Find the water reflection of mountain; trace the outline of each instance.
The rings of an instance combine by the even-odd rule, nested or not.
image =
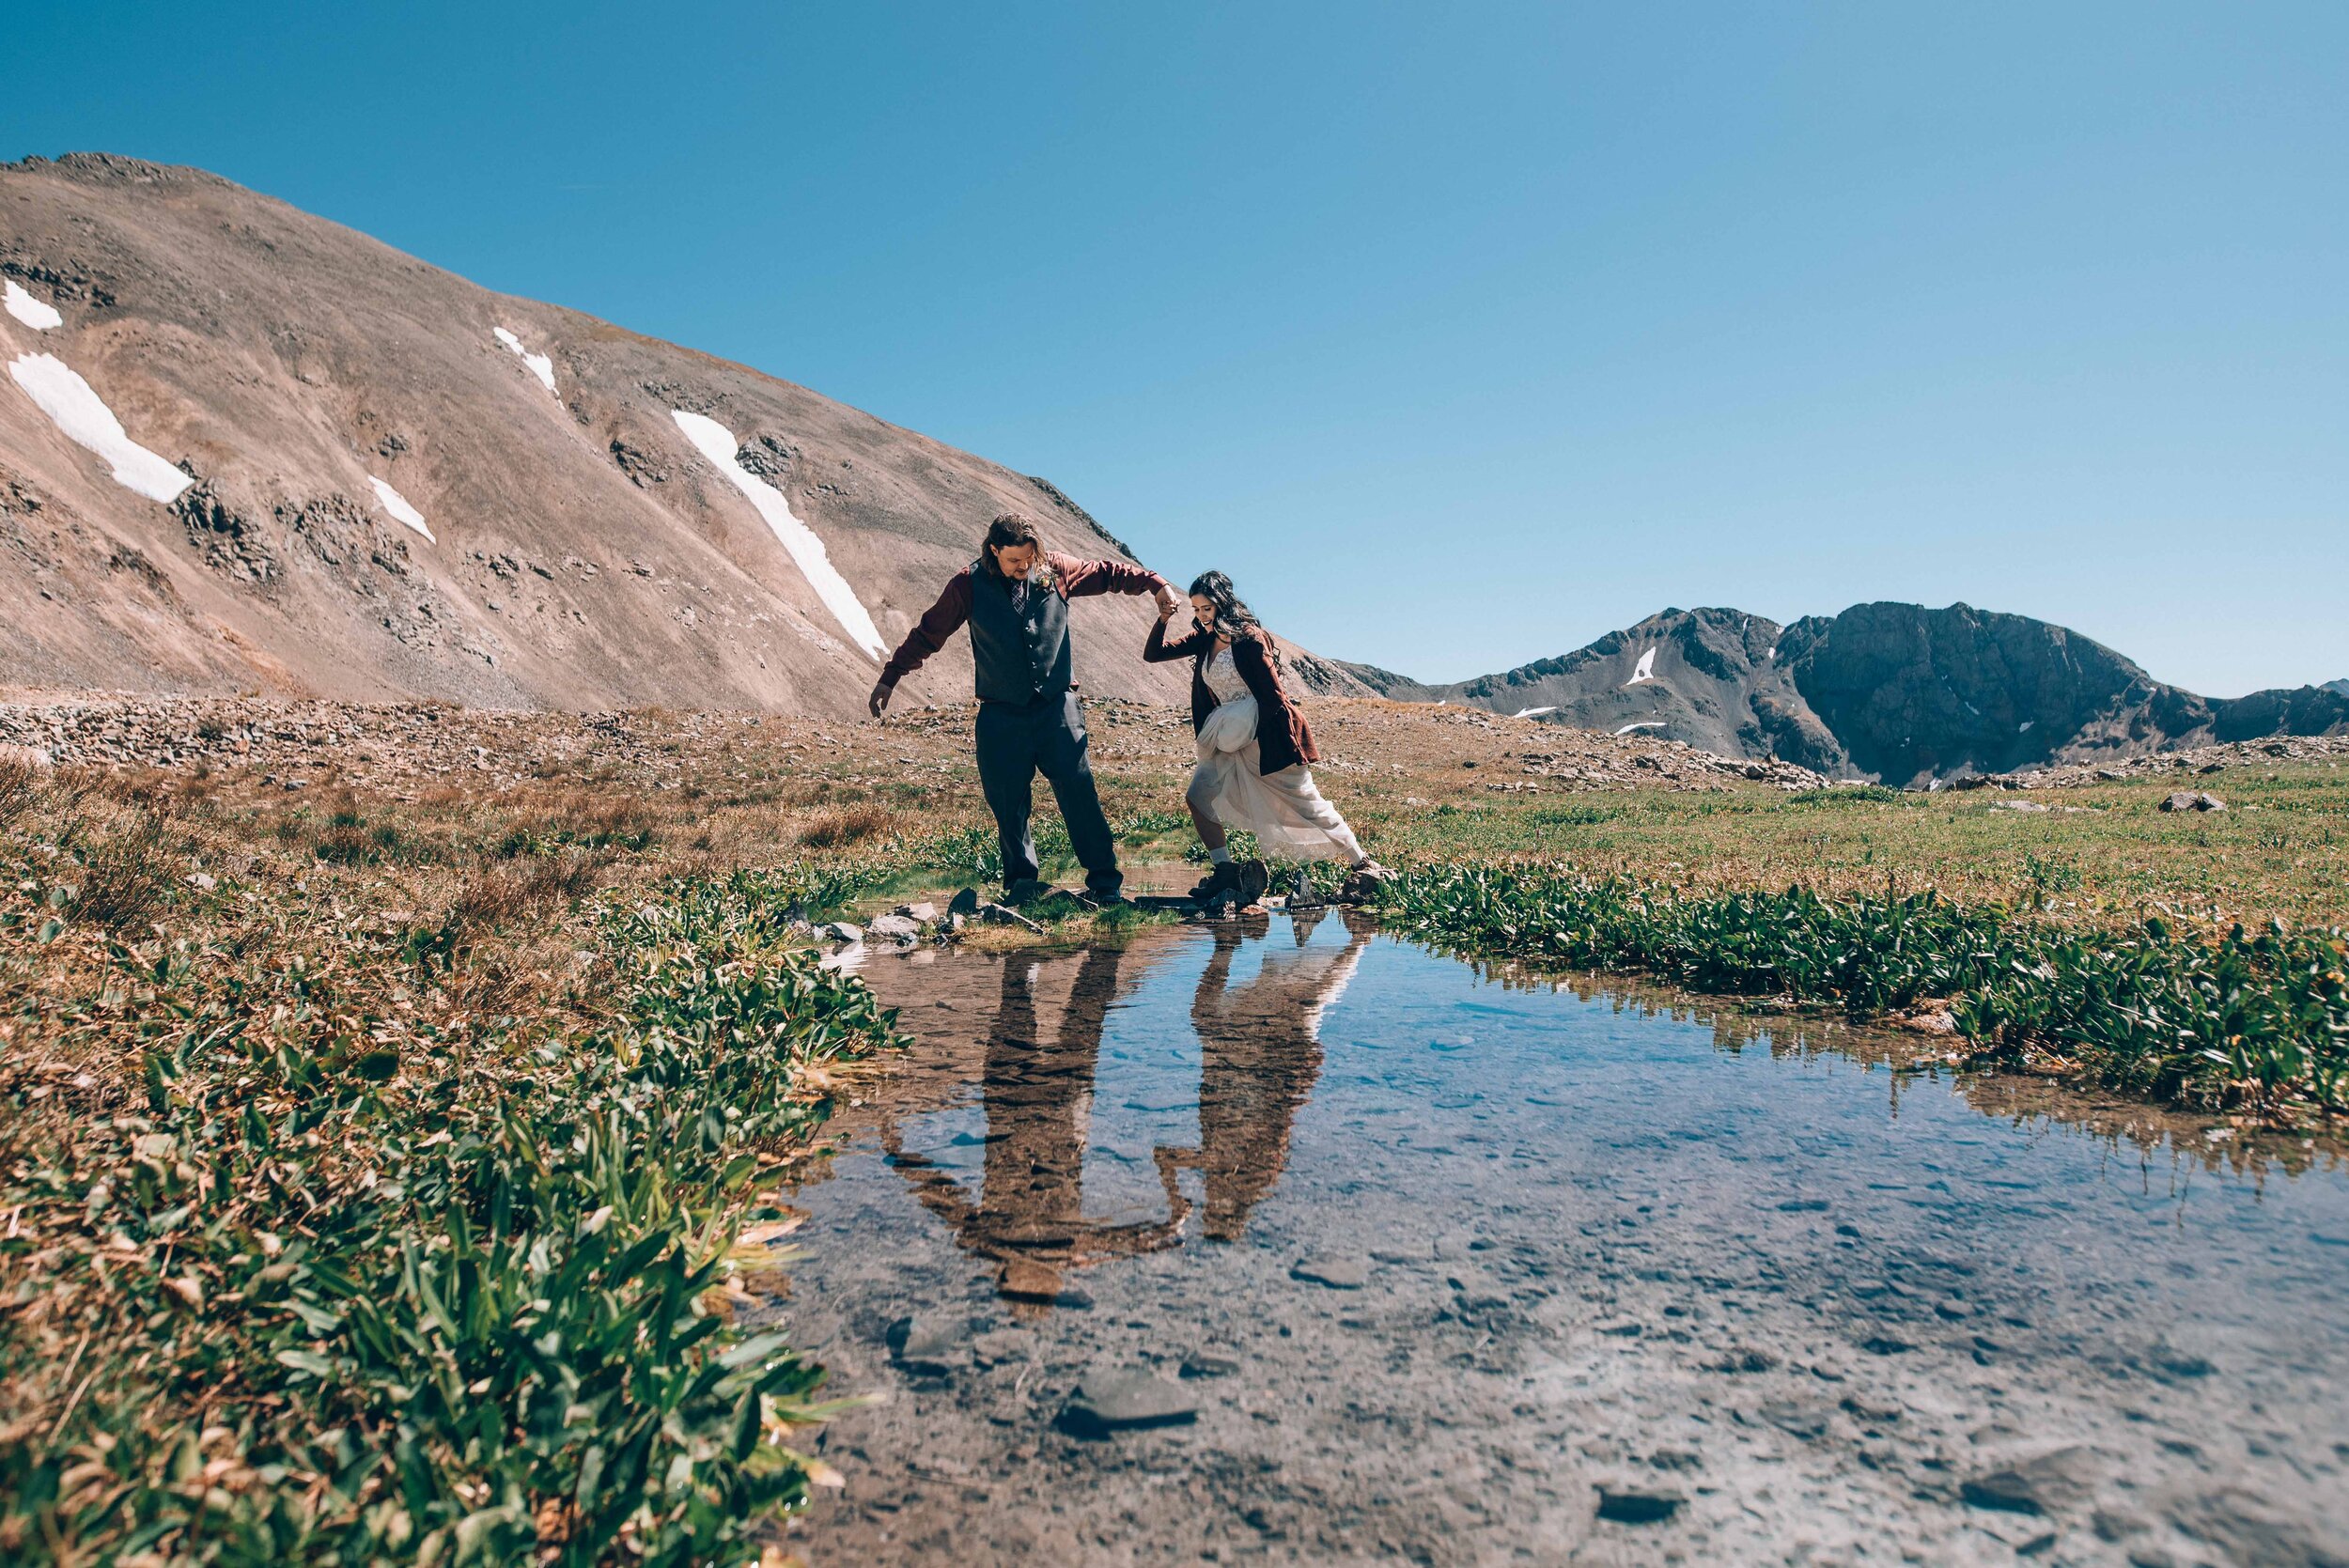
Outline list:
[[[1320,1071],[1319,1022],[1351,977],[1374,927],[1356,918],[1341,942],[1313,940],[1317,919],[1304,915],[1272,928],[1221,925],[1195,986],[1190,1014],[1200,1051],[1195,1146],[1155,1145],[1149,1155],[1166,1207],[1162,1218],[1115,1224],[1086,1215],[1085,1163],[1105,1024],[1171,948],[1095,947],[1075,955],[1014,955],[956,963],[965,998],[982,963],[993,971],[992,1013],[925,1031],[932,1044],[960,1042],[933,1071],[920,1072],[881,1115],[879,1140],[923,1205],[948,1224],[963,1250],[995,1264],[1000,1292],[1028,1312],[1046,1308],[1068,1288],[1070,1272],[1110,1258],[1143,1255],[1181,1244],[1195,1213],[1208,1239],[1233,1241],[1285,1168],[1292,1126]],[[913,1117],[938,1109],[976,1077],[986,1123],[976,1187],[933,1154],[908,1147],[905,1129]],[[1197,1204],[1184,1192],[1183,1172],[1195,1172],[1203,1195]],[[1234,983],[1243,953],[1258,960],[1253,974]]]

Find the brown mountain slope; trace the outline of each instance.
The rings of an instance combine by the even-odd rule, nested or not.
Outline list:
[[[554,306],[491,293],[356,233],[206,174],[96,154],[0,165],[0,683],[26,690],[261,691],[357,699],[425,695],[486,706],[600,708],[644,705],[838,713],[858,709],[878,671],[872,644],[895,643],[1001,510],[1035,514],[1056,549],[1123,557],[1123,548],[1056,489],[759,373]],[[1188,672],[1139,660],[1150,601],[1103,598],[1077,605],[1081,681],[1100,694],[1179,701]],[[969,659],[960,640],[904,692],[915,700],[969,695]]]

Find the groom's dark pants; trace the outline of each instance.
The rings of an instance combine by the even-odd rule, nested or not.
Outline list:
[[[1099,803],[1089,762],[1089,741],[1076,694],[1067,692],[1021,704],[981,702],[976,722],[976,760],[984,797],[999,826],[1004,886],[1037,877],[1039,867],[1031,828],[1033,777],[1040,771],[1052,787],[1074,853],[1087,870],[1087,887],[1098,893],[1116,893],[1122,883],[1112,837]]]

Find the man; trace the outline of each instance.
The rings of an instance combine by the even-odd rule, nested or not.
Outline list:
[[[1066,603],[1072,598],[1109,593],[1155,594],[1162,617],[1176,602],[1171,583],[1154,572],[1121,562],[1081,559],[1045,551],[1031,519],[1008,513],[992,520],[978,559],[954,578],[893,654],[868,701],[873,716],[882,717],[899,681],[938,652],[958,627],[970,626],[977,697],[976,758],[984,796],[999,825],[1004,888],[1015,897],[1035,881],[1039,868],[1030,826],[1033,777],[1041,771],[1053,789],[1075,853],[1086,869],[1088,889],[1104,902],[1119,899],[1123,877],[1090,769],[1088,739],[1074,690]]]

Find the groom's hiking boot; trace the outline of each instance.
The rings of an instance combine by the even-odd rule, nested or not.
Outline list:
[[[1211,865],[1209,875],[1190,890],[1190,898],[1200,903],[1209,903],[1227,893],[1237,895],[1241,886],[1241,869],[1237,864],[1228,862]]]
[[[1037,878],[1023,878],[1006,886],[1003,903],[1016,908],[1036,901],[1050,892],[1048,885]]]
[[[1269,870],[1265,862],[1259,859],[1252,859],[1239,864],[1237,886],[1240,903],[1244,906],[1256,904],[1268,889],[1270,881]]]

